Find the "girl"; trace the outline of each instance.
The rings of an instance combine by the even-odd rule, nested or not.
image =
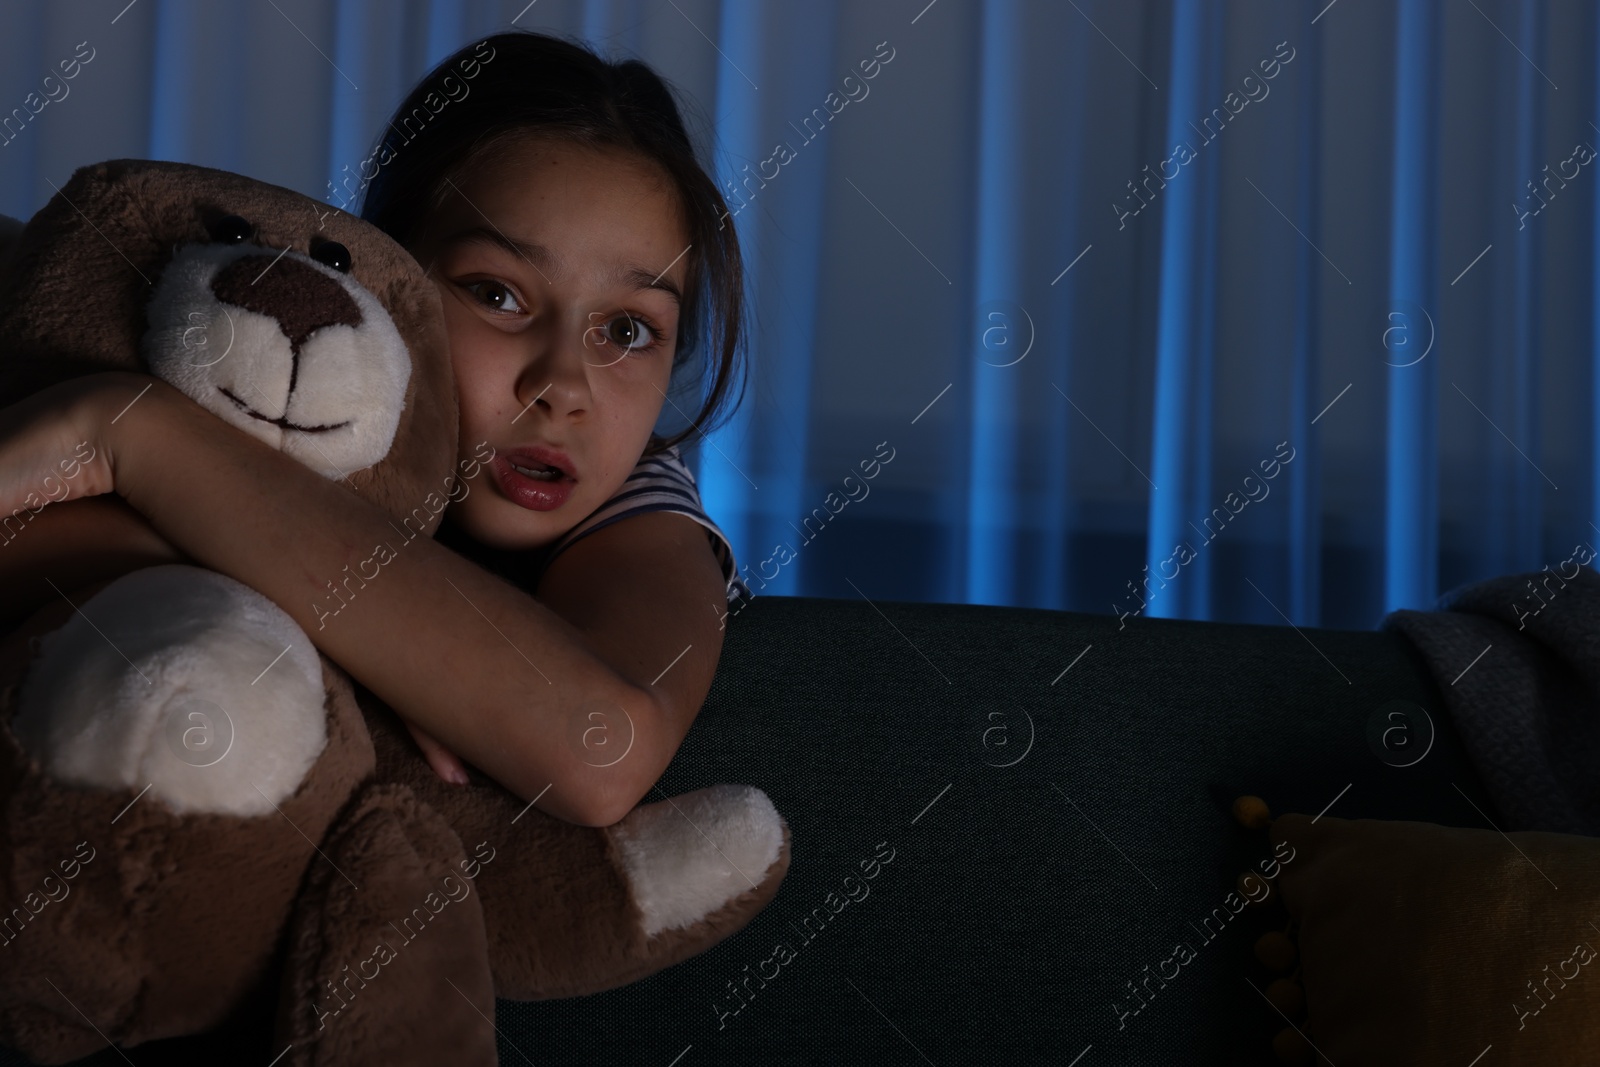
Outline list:
[[[705,513],[675,445],[736,403],[741,361],[742,268],[723,198],[697,161],[674,100],[661,79],[640,62],[607,63],[581,47],[535,33],[503,33],[473,44],[440,63],[401,105],[380,141],[361,214],[409,249],[440,291],[458,396],[461,458],[495,449],[484,475],[445,515],[438,541],[413,542],[331,620],[316,617],[326,582],[392,532],[387,514],[344,488],[220,421],[164,383],[144,374],[104,373],[60,384],[0,413],[0,513],[8,513],[81,441],[93,443],[96,457],[71,483],[75,498],[48,507],[0,558],[0,597],[12,622],[57,595],[41,575],[63,590],[158,562],[189,561],[235,577],[281,605],[326,653],[398,712],[441,777],[465,784],[468,763],[556,817],[595,827],[617,822],[653,787],[690,727],[714,676],[728,601],[747,595],[726,540]],[[691,414],[671,398],[678,369],[703,400]],[[687,427],[665,439],[652,432],[669,400]]]

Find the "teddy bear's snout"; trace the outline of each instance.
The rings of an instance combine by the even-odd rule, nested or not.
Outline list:
[[[329,477],[341,477],[377,464],[389,451],[404,405],[412,357],[387,308],[349,272],[352,257],[344,246],[326,242],[309,253],[260,245],[211,241],[179,247],[161,275],[146,310],[148,327],[141,346],[148,368],[218,416]],[[343,254],[315,258],[328,248]]]
[[[218,271],[210,286],[218,301],[275,319],[290,343],[292,353],[298,355],[302,344],[317,330],[334,325],[361,326],[363,319],[360,308],[339,282],[297,258],[247,255],[232,262]]]

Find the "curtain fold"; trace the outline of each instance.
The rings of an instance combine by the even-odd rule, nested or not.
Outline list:
[[[1297,625],[1316,625],[1321,617],[1323,556],[1320,440],[1313,424],[1320,414],[1321,361],[1320,336],[1322,262],[1315,245],[1324,239],[1321,223],[1321,197],[1319,138],[1322,128],[1321,68],[1323,47],[1321,35],[1312,34],[1301,47],[1305,77],[1296,95],[1294,172],[1297,178],[1295,224],[1307,237],[1296,246],[1292,344],[1293,375],[1290,388],[1289,439],[1302,465],[1288,484],[1287,563],[1288,574],[1286,616]]]
[[[1588,349],[1592,356],[1589,366],[1590,384],[1586,398],[1590,417],[1587,424],[1587,454],[1581,457],[1587,469],[1588,506],[1584,515],[1585,523],[1595,535],[1600,535],[1600,418],[1593,417],[1595,412],[1600,412],[1600,298],[1593,298],[1596,288],[1600,286],[1600,182],[1592,182],[1589,194],[1591,221],[1588,234],[1588,275],[1591,298],[1587,326]],[[1600,115],[1600,77],[1591,82],[1588,102],[1593,105],[1593,114]],[[1589,43],[1594,55],[1600,56],[1600,19],[1596,19]]]
[[[1174,179],[1161,189],[1161,253],[1149,520],[1144,571],[1129,590],[1148,617],[1208,617],[1207,587],[1212,557],[1196,544],[1195,517],[1208,516],[1211,493],[1211,349],[1210,282],[1215,276],[1216,147],[1210,143],[1223,137],[1230,118],[1219,96],[1219,22],[1199,4],[1174,4],[1166,138],[1174,156],[1195,155],[1187,182]],[[1135,208],[1155,190],[1130,180],[1128,186]]]
[[[973,332],[977,341],[960,401],[970,406],[972,476],[966,493],[965,602],[994,604],[1027,603],[1021,580],[1029,561],[1017,547],[1017,534],[1024,521],[1024,484],[1018,470],[1022,460],[1016,414],[1021,376],[1013,371],[1013,350],[1023,326],[999,304],[978,312]],[[973,211],[975,258],[970,306],[982,307],[992,295],[1019,293],[1024,283],[1018,262],[1026,209],[1021,164],[1024,157],[1026,87],[1015,71],[1016,56],[1024,53],[1025,23],[1019,4],[999,2],[983,6],[978,47],[976,198]]]
[[[1397,7],[1393,157],[1389,243],[1389,296],[1406,318],[1403,328],[1420,335],[1436,302],[1437,169],[1435,140],[1438,123],[1438,10],[1435,0],[1407,0]],[[1431,608],[1438,592],[1437,419],[1437,361],[1424,355],[1413,362],[1400,359],[1388,367],[1387,478],[1385,485],[1384,611]],[[1431,323],[1423,335],[1432,340]]]
[[[718,152],[716,173],[751,270],[752,396],[728,427],[711,432],[698,456],[702,500],[743,550],[739,558],[751,567],[752,589],[760,593],[797,594],[816,556],[808,548],[832,520],[825,487],[808,483],[806,475],[812,404],[812,365],[821,275],[823,230],[814,223],[826,212],[826,182],[834,125],[852,105],[834,60],[833,36],[838,13],[832,0],[795,7],[722,2],[719,38],[723,52],[717,75]]]
[[[707,509],[728,533],[757,593],[964,601],[1172,617],[1366,628],[1394,608],[1428,608],[1443,590],[1497,573],[1556,566],[1600,535],[1600,309],[1600,160],[1600,14],[1585,0],[1395,0],[1394,4],[1257,0],[888,0],[868,5],[760,0],[143,0],[135,5],[66,0],[0,7],[0,212],[30,215],[82,164],[125,155],[177,159],[244,172],[352,208],[381,125],[427,66],[478,36],[514,25],[588,40],[610,57],[638,55],[675,83],[738,229],[749,267],[751,377],[735,418],[687,448]],[[681,426],[695,399],[682,381],[664,407],[663,428]],[[95,55],[64,87],[52,73],[83,41]],[[870,482],[859,474],[879,449],[895,456]],[[849,475],[862,491],[836,512]]]
[[[1543,228],[1536,226],[1519,233],[1515,247],[1511,307],[1512,340],[1497,407],[1509,434],[1529,456],[1540,454],[1541,436],[1539,424],[1539,358],[1541,347]],[[1537,68],[1546,62],[1542,5],[1530,2],[1522,7],[1516,29],[1517,46],[1529,59],[1516,67],[1516,116],[1512,155],[1521,171],[1553,189],[1568,184],[1558,175],[1551,175],[1543,154],[1546,83]],[[1504,570],[1537,570],[1543,565],[1541,537],[1545,483],[1542,476],[1514,452],[1502,451],[1495,472],[1506,514],[1511,517],[1499,546],[1497,566]]]

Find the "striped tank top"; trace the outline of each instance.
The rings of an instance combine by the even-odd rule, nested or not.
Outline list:
[[[753,595],[739,573],[731,545],[726,536],[703,509],[694,476],[682,460],[679,447],[673,446],[656,455],[643,457],[618,491],[598,509],[549,548],[542,561],[541,570],[562,551],[583,537],[631,515],[662,511],[685,515],[698,523],[705,529],[725,580],[727,602],[731,605],[737,599],[749,599]]]

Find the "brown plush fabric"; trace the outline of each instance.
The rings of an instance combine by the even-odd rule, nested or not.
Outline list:
[[[348,474],[350,487],[396,516],[414,515],[435,530],[456,457],[456,398],[438,293],[409,254],[379,230],[344,212],[331,212],[301,194],[231,173],[175,163],[117,160],[81,168],[28,224],[0,278],[0,406],[66,379],[108,369],[143,370],[138,345],[146,330],[145,309],[157,278],[179,244],[211,241],[211,226],[229,215],[240,215],[255,227],[255,244],[309,254],[316,243],[335,240],[350,249],[350,275],[384,304],[414,356],[403,412],[390,454],[377,466]],[[442,504],[436,511],[422,506],[432,493]],[[268,279],[289,274],[274,268]]]
[[[487,962],[483,916],[472,873],[480,869],[442,818],[400,785],[368,787],[327,843],[322,861],[313,865],[290,935],[287,977],[279,1003],[279,1035],[288,1050],[282,1067],[386,1067],[393,1064],[495,1064],[494,989]]]
[[[1448,828],[1431,824],[1285,815],[1273,822],[1271,839],[1292,844],[1297,858],[1284,866],[1281,884],[1285,904],[1297,924],[1308,1019],[1302,1029],[1323,1056],[1318,1063],[1416,1065],[1473,1063],[1492,1046],[1482,1062],[1556,1066],[1600,1063],[1600,891],[1600,840],[1564,834]]]
[[[789,864],[789,836],[785,826],[783,850],[771,869],[756,876],[757,884],[696,925],[644,938],[640,913],[620,872],[620,859],[608,831],[578,826],[546,815],[479,774],[467,787],[444,783],[417,757],[415,747],[399,718],[359,685],[356,693],[376,747],[379,780],[401,782],[449,821],[469,850],[486,847],[495,855],[475,880],[484,904],[490,956],[498,996],[518,1000],[540,1000],[585,995],[623,986],[704,951],[741,929],[774,898]]]
[[[260,988],[297,897],[311,841],[321,839],[346,799],[374,770],[374,753],[346,676],[324,660],[329,737],[326,749],[296,793],[272,815],[247,820],[224,815],[180,816],[133,789],[113,792],[67,787],[47,777],[19,746],[9,728],[21,679],[34,653],[34,638],[64,625],[75,608],[62,601],[46,606],[0,643],[0,810],[9,814],[0,824],[0,898],[9,908],[0,919],[0,963],[8,975],[0,985],[0,1039],[44,1062],[65,1062],[101,1048],[105,1041],[84,1023],[84,1016],[110,1040],[130,1045],[161,1037],[198,1032],[219,1024]],[[74,859],[81,841],[92,858],[78,865],[76,877],[64,880],[61,862]],[[53,893],[60,897],[33,912],[27,903]],[[76,604],[87,600],[93,588],[67,593]],[[222,887],[231,887],[237,896],[222,898]]]
[[[27,901],[81,839],[94,853],[61,902],[43,907],[4,945],[8,958],[0,972],[0,1039],[47,1063],[73,1058],[110,1040],[129,1045],[216,1026],[251,996],[270,995],[281,938],[315,847],[374,766],[373,750],[345,674],[324,657],[328,745],[296,793],[269,817],[178,816],[153,797],[61,786],[43,774],[9,732],[18,688],[33,657],[29,638],[61,626],[74,609],[63,603],[49,606],[0,646],[0,831],[5,834],[0,886],[6,906]],[[351,276],[388,307],[413,359],[403,410],[390,453],[375,466],[348,474],[351,488],[425,531],[436,527],[457,450],[455,396],[437,293],[411,257],[385,235],[351,216],[323,212],[302,195],[224,172],[169,163],[117,161],[82,168],[26,226],[0,274],[0,405],[69,377],[106,369],[144,369],[139,348],[153,283],[178,246],[212,241],[211,226],[229,214],[246,217],[257,244],[309,253],[316,242],[336,239],[351,252]],[[307,272],[283,260],[275,276],[292,282]],[[251,299],[295,297],[263,287]],[[81,606],[96,589],[67,591]]]

